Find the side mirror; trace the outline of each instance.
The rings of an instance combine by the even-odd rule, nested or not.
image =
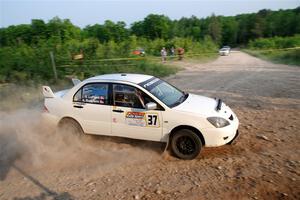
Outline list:
[[[157,108],[157,104],[153,102],[150,102],[146,104],[145,107],[147,110],[155,110]]]

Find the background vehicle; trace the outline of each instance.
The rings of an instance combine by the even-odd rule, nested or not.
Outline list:
[[[230,53],[231,50],[231,47],[229,46],[223,46],[222,49],[228,49]]]
[[[136,50],[135,50],[131,53],[135,55],[145,56],[145,50],[143,49],[138,49]]]
[[[228,56],[230,52],[231,51],[227,48],[223,48],[219,50],[219,55],[222,56]]]
[[[82,82],[74,81],[75,86],[69,90],[65,90],[54,94],[49,86],[43,86],[43,93],[45,97],[45,111],[44,116],[60,128],[73,127],[70,129],[80,135],[84,133],[125,137],[137,139],[165,142],[168,143],[173,153],[178,157],[184,159],[193,159],[200,153],[202,146],[218,146],[230,143],[235,139],[238,133],[238,119],[231,109],[220,100],[210,98],[186,93],[181,91],[175,87],[160,79],[149,75],[131,74],[109,74],[90,78]]]

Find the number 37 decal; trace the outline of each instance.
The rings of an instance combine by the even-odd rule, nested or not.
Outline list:
[[[159,122],[158,115],[156,114],[147,114],[146,117],[147,122],[147,126],[154,127],[159,127]]]

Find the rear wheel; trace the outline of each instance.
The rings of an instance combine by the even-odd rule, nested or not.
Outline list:
[[[198,156],[201,150],[202,146],[202,145],[201,141],[198,135],[192,131],[188,129],[181,129],[176,132],[171,139],[171,147],[173,154],[177,157],[182,159],[189,160],[193,159]]]
[[[84,134],[84,133],[79,123],[74,120],[70,118],[66,118],[62,120],[61,120],[59,124],[58,125],[57,129],[57,133],[63,138],[64,142],[69,143],[73,141],[74,141],[75,137],[77,139],[82,137]]]

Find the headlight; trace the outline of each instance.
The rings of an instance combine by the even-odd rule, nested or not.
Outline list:
[[[217,128],[222,128],[229,125],[230,124],[226,119],[219,117],[208,117],[207,119],[211,124]]]

